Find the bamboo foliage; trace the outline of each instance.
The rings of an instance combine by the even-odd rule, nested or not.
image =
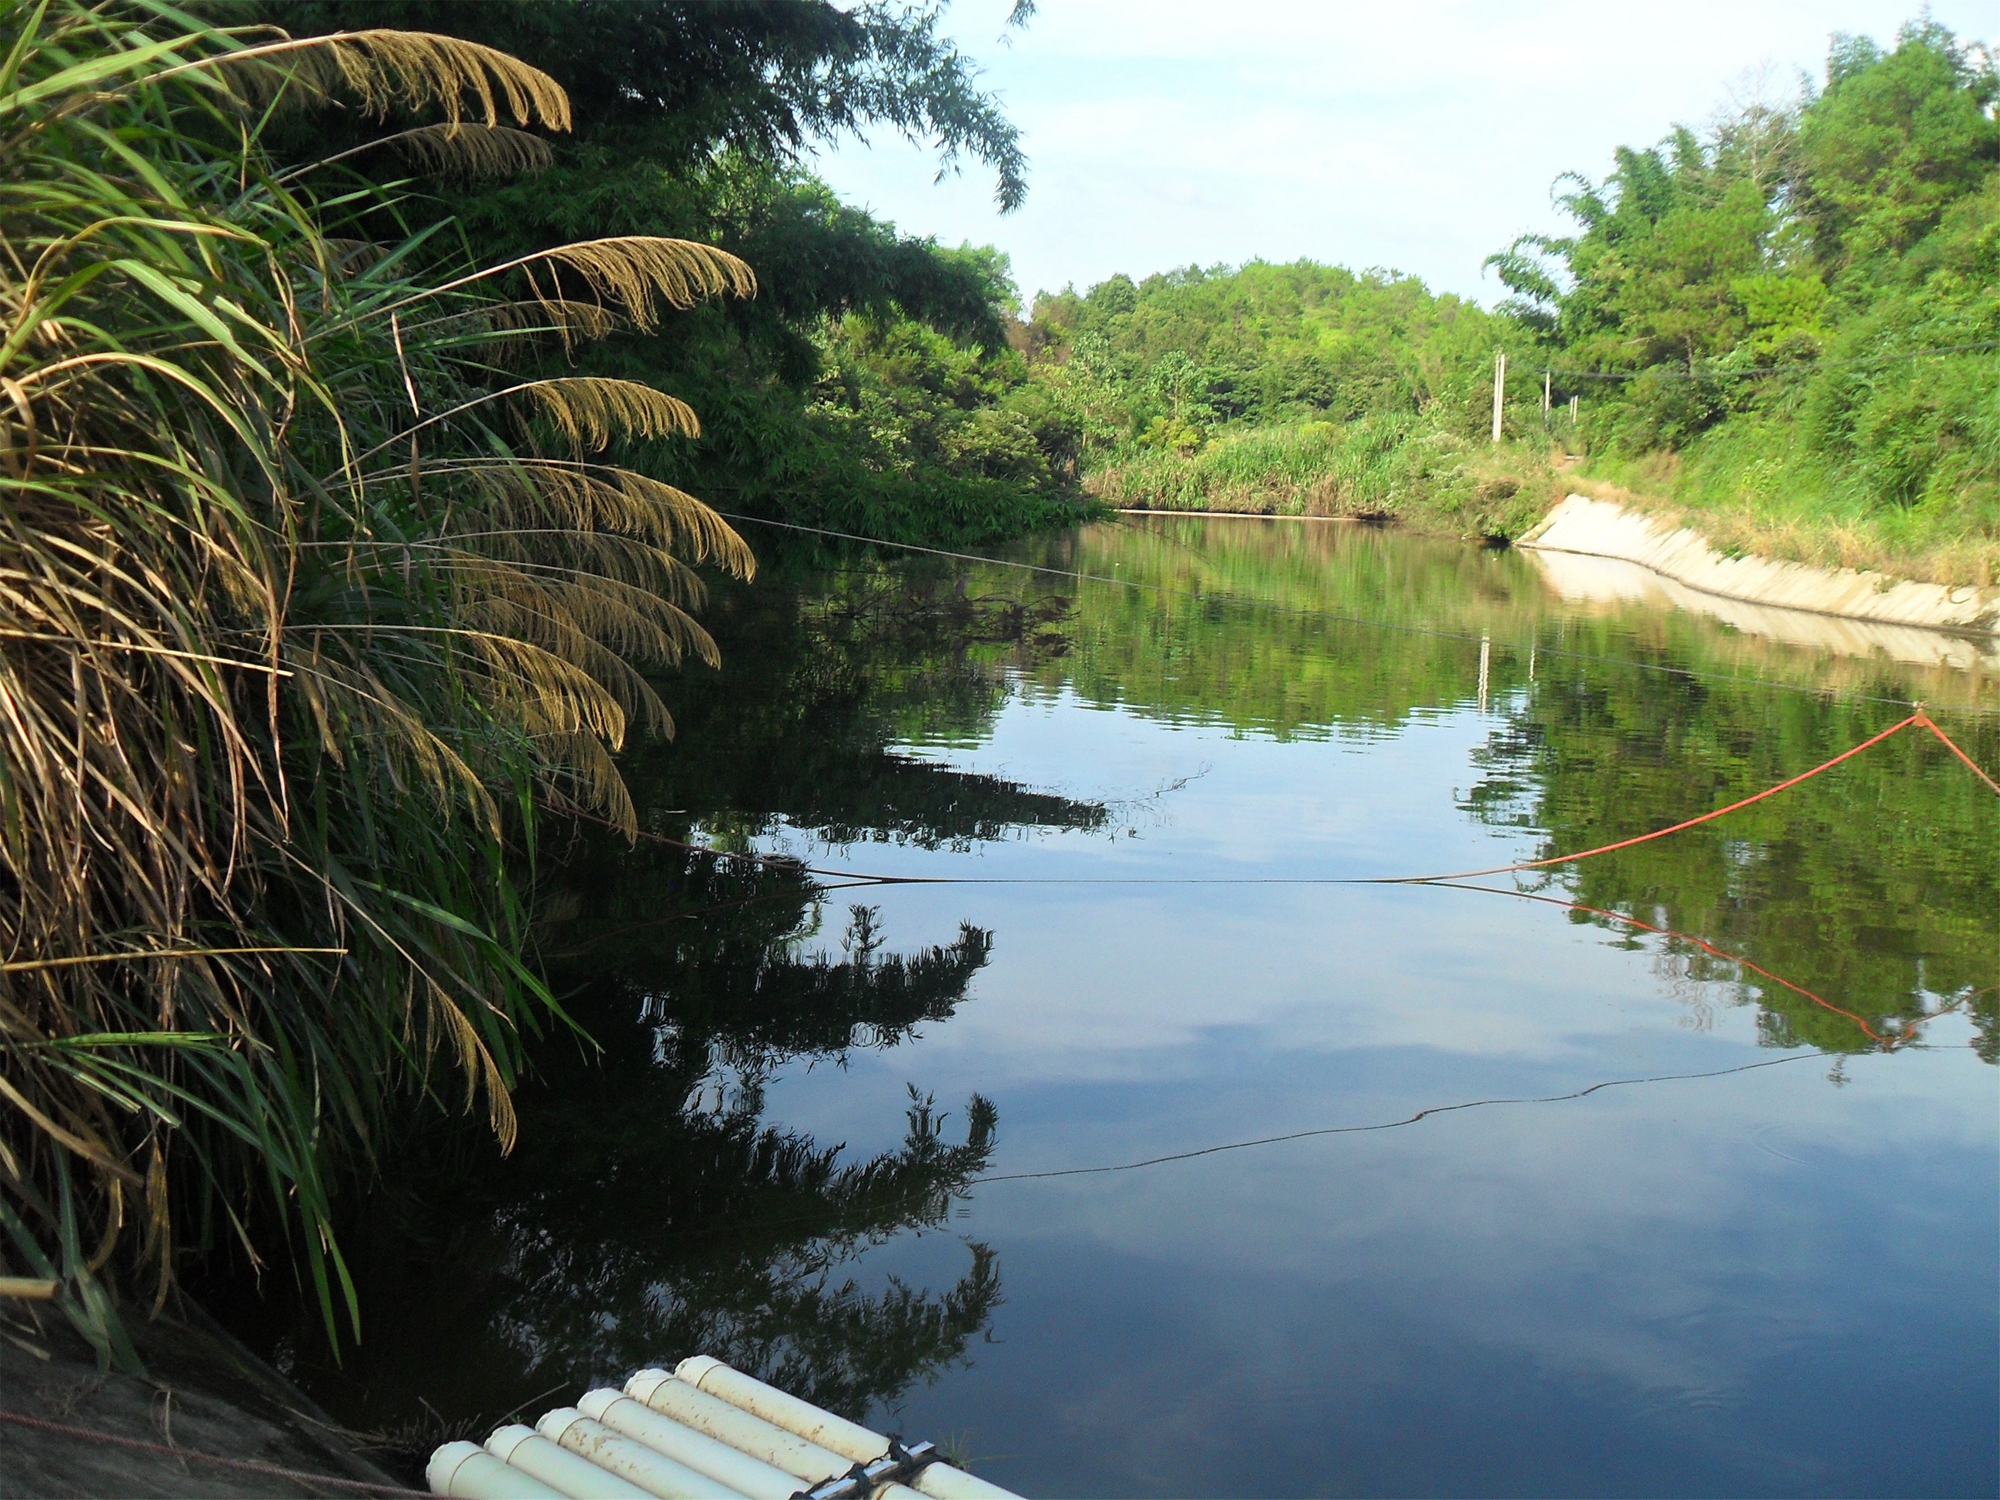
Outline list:
[[[108,1357],[132,1360],[117,1317],[119,1287],[166,1296],[182,1252],[226,1236],[255,1260],[282,1232],[328,1310],[354,1306],[329,1225],[334,1182],[372,1157],[396,1098],[442,1096],[449,1069],[511,1145],[510,1090],[525,1039],[560,1016],[523,956],[523,913],[511,879],[540,807],[592,809],[631,829],[636,816],[611,755],[634,727],[665,733],[672,723],[643,669],[716,653],[697,621],[703,564],[747,577],[749,549],[693,496],[589,457],[622,434],[695,434],[695,413],[671,396],[626,381],[507,379],[490,359],[514,343],[655,326],[660,307],[755,287],[740,261],[683,242],[626,240],[420,282],[409,251],[324,222],[260,148],[247,98],[343,96],[371,113],[428,105],[447,117],[427,148],[497,167],[537,160],[497,119],[564,127],[568,103],[551,79],[513,58],[448,39],[377,30],[309,40],[201,27],[167,6],[100,7],[46,0],[0,16],[0,533],[0,1261],[62,1280],[62,1307]]]

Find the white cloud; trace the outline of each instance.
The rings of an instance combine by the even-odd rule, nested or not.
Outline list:
[[[1914,0],[1799,0],[1751,5],[1702,0],[1666,5],[1408,3],[1396,6],[1199,0],[1047,0],[1027,31],[998,42],[1009,0],[973,0],[950,11],[946,25],[981,62],[1022,132],[1032,166],[1028,206],[1004,220],[993,211],[991,178],[979,169],[935,187],[930,154],[887,137],[871,148],[850,143],[820,157],[819,168],[836,188],[912,232],[1000,245],[1026,291],[1194,263],[1302,257],[1415,271],[1437,288],[1492,299],[1479,262],[1518,233],[1559,223],[1547,202],[1550,182],[1565,169],[1602,174],[1616,144],[1655,141],[1677,121],[1703,121],[1745,73],[1763,67],[1781,89],[1800,71],[1818,76],[1832,31],[1860,31],[1886,40],[1915,9]],[[1991,0],[1938,0],[1933,16],[1968,38],[1993,34]]]

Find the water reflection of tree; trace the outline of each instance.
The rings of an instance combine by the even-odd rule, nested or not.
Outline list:
[[[519,1091],[520,1144],[511,1159],[495,1159],[474,1132],[441,1131],[428,1119],[385,1154],[388,1182],[353,1208],[342,1238],[365,1308],[365,1340],[336,1364],[299,1306],[212,1287],[209,1297],[346,1423],[436,1435],[427,1407],[450,1422],[504,1412],[699,1350],[712,1353],[855,1417],[963,1359],[1000,1298],[998,1262],[986,1246],[966,1242],[955,1278],[929,1288],[862,1274],[861,1252],[899,1233],[948,1230],[954,1202],[989,1161],[997,1115],[978,1095],[946,1112],[912,1090],[900,1145],[861,1157],[766,1118],[765,1082],[786,1061],[841,1062],[859,1049],[892,1047],[951,1017],[991,953],[991,934],[969,924],[935,947],[891,952],[872,908],[850,907],[840,947],[809,953],[830,901],[806,873],[645,840],[635,849],[582,826],[542,849],[538,939],[551,980],[592,1049],[557,1035],[535,1046],[538,1074]],[[982,734],[1007,691],[999,664],[1046,650],[1057,610],[1024,611],[967,598],[948,580],[900,597],[867,572],[816,598],[779,588],[718,602],[725,670],[669,680],[679,738],[634,752],[627,773],[650,830],[668,839],[761,832],[782,820],[836,839],[896,839],[931,847],[1006,836],[1023,825],[1094,828],[1105,809],[894,754],[893,743],[915,727],[949,736]]]
[[[510,1159],[496,1159],[477,1133],[422,1131],[342,1233],[366,1317],[363,1341],[336,1364],[296,1303],[237,1304],[238,1328],[277,1353],[304,1387],[350,1426],[416,1431],[420,1447],[438,1431],[425,1415],[490,1421],[553,1390],[567,1397],[644,1365],[709,1351],[831,1408],[859,1416],[960,1360],[999,1302],[998,1263],[986,1246],[967,1242],[958,1279],[935,1290],[859,1277],[860,1252],[901,1232],[947,1229],[953,1203],[988,1163],[997,1122],[993,1106],[978,1095],[949,1113],[912,1089],[901,1144],[861,1158],[764,1119],[764,1080],[785,1059],[843,1060],[857,1048],[891,1046],[924,1022],[948,1019],[988,957],[990,935],[968,925],[954,942],[910,953],[883,953],[872,912],[856,909],[844,955],[804,958],[770,935],[787,921],[796,936],[812,895],[801,877],[785,872],[746,875],[687,858],[677,898],[700,917],[624,938],[617,963],[555,971],[572,983],[565,1005],[596,1046],[546,1045],[542,1074],[519,1091],[520,1144]],[[712,911],[748,887],[771,900]]]
[[[1037,563],[1121,581],[1079,585],[991,568],[972,572],[973,589],[1075,589],[1074,611],[1062,622],[1069,653],[1035,670],[1047,684],[1066,683],[1088,701],[1125,704],[1154,717],[1228,724],[1282,739],[1394,727],[1417,711],[1460,702],[1474,691],[1479,636],[1492,637],[1494,692],[1525,682],[1527,642],[1598,657],[1640,657],[1702,671],[1829,689],[1928,699],[1935,705],[1993,702],[1991,674],[1827,654],[1740,632],[1700,615],[1643,604],[1584,607],[1560,597],[1526,556],[1396,530],[1332,523],[1128,516],[1119,523],[1048,537],[1027,554]]]
[[[935,848],[1007,838],[1024,826],[1096,829],[1107,820],[1102,806],[1033,790],[1002,778],[956,771],[898,752],[896,743],[917,740],[974,743],[986,733],[1008,694],[1003,668],[1049,659],[1067,649],[1068,601],[975,597],[966,592],[962,571],[857,567],[797,590],[780,583],[719,594],[707,618],[724,652],[719,673],[689,672],[661,683],[680,728],[675,742],[636,747],[623,764],[641,809],[658,809],[654,827],[669,834],[697,818],[711,834],[738,843],[787,823],[837,844],[890,841]]]
[[[911,1095],[903,1144],[869,1158],[844,1161],[842,1148],[763,1122],[763,1082],[777,1063],[802,1057],[840,1060],[856,1047],[893,1045],[923,1021],[948,1018],[989,953],[989,935],[967,926],[956,942],[905,955],[853,950],[839,960],[762,954],[731,973],[733,943],[694,929],[648,968],[601,980],[577,999],[579,1021],[606,1046],[601,1058],[575,1061],[535,1093],[523,1113],[522,1177],[499,1216],[515,1273],[511,1308],[535,1309],[508,1341],[536,1354],[534,1378],[581,1380],[702,1349],[834,1408],[858,1414],[951,1363],[986,1322],[999,1295],[992,1253],[972,1243],[966,1273],[944,1292],[919,1291],[895,1281],[867,1292],[849,1272],[859,1250],[907,1228],[944,1228],[955,1196],[987,1164],[997,1119],[990,1103],[974,1095],[958,1142],[932,1100]]]
[[[1983,679],[1779,647],[1680,612],[1641,608],[1578,619],[1519,557],[1363,528],[1156,518],[1049,540],[1036,559],[1138,586],[1082,585],[1065,624],[1069,652],[1035,669],[1042,683],[1169,722],[1223,722],[1280,739],[1398,731],[1415,713],[1471,706],[1479,673],[1478,634],[1491,633],[1491,699],[1504,717],[1483,752],[1464,808],[1491,825],[1545,829],[1538,856],[1613,842],[1722,805],[1807,769],[1885,727],[1903,712],[1892,704],[1787,689],[1830,684],[1889,699],[1923,695],[1978,700]],[[2000,906],[1995,799],[1928,739],[1904,735],[1811,784],[1714,825],[1545,877],[1549,890],[1708,940],[1861,1015],[1865,1026],[1685,941],[1643,935],[1599,917],[1620,944],[1652,948],[1679,994],[1709,997],[1720,980],[1758,1007],[1760,1033],[1772,1045],[1855,1051],[1894,1043],[1942,1006],[1971,1012],[1982,1057],[2000,1061],[2000,998],[1992,915]],[[2000,762],[2000,722],[1945,716],[1978,760]],[[1770,686],[1688,676],[1688,671],[1778,678]],[[1504,643],[1536,637],[1546,646],[1537,665]],[[1416,629],[1406,633],[1330,618],[1343,614]]]
[[[1854,1052],[1898,1043],[1942,1007],[1970,1011],[1987,1061],[2000,1055],[1992,913],[2000,907],[1995,800],[1926,736],[1904,735],[1783,796],[1735,813],[1715,825],[1590,860],[1551,880],[1582,903],[1699,936],[1857,1014],[1859,1022],[1686,943],[1665,940],[1664,953],[1685,980],[1734,985],[1738,1003],[1757,1003],[1759,1035],[1768,1045]],[[1615,842],[1720,806],[1812,767],[1893,722],[1896,710],[1878,705],[1772,693],[1556,661],[1475,757],[1483,773],[1464,806],[1487,823],[1545,829],[1539,856]],[[1975,753],[1991,761],[1999,738],[1990,722],[1966,730]]]

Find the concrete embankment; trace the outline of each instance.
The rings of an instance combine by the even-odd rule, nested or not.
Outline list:
[[[1829,569],[1753,556],[1727,557],[1691,528],[1675,528],[1612,503],[1572,494],[1516,543],[1533,556],[1553,586],[1564,596],[1604,600],[1652,595],[1757,634],[1857,656],[1879,652],[1904,662],[1992,668],[2000,662],[2000,590],[1913,582],[1870,571]]]

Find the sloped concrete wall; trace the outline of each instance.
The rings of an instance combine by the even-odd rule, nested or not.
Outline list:
[[[1715,550],[1699,533],[1687,528],[1674,529],[1612,503],[1571,494],[1516,544],[1528,550],[1613,559],[1642,566],[1691,590],[1735,601],[1888,625],[1994,636],[2000,629],[2000,590],[1913,582],[1870,571],[1827,569],[1755,556],[1728,557]]]

